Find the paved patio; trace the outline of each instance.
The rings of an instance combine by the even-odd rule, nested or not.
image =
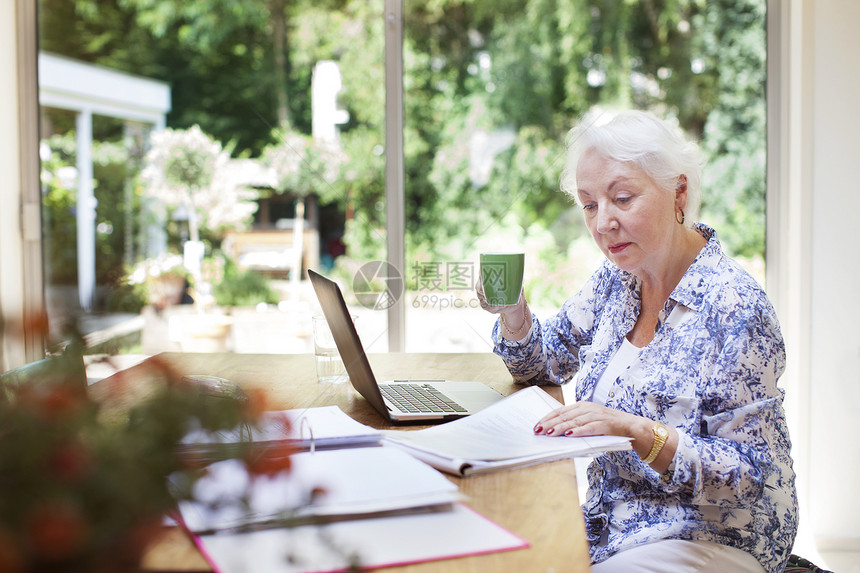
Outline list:
[[[200,316],[190,304],[170,307],[160,311],[148,306],[140,315],[86,316],[80,323],[91,346],[136,332],[140,334],[140,354],[89,357],[88,375],[93,380],[102,378],[119,368],[133,364],[148,356],[167,351],[225,351],[241,353],[301,353],[313,351],[311,319],[320,309],[309,282],[304,281],[293,291],[287,282],[280,286],[284,300],[278,305],[265,305],[232,309],[220,318],[229,325],[225,337],[217,341],[198,336],[191,326]],[[406,313],[406,352],[492,352],[490,334],[496,317],[480,309],[473,292],[451,292],[432,295],[420,293],[409,298]],[[368,353],[383,353],[388,351],[387,312],[366,308],[356,303],[349,303],[358,332]],[[218,316],[207,316],[212,321],[219,321]]]

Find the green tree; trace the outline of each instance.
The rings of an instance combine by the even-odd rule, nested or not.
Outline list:
[[[701,39],[703,66],[720,71],[715,78],[716,102],[705,121],[703,147],[709,162],[705,173],[702,209],[706,219],[713,222],[729,252],[746,257],[764,257],[765,245],[766,133],[766,84],[765,3],[757,0],[730,1],[721,0],[708,3],[708,10],[700,16],[702,29],[706,30]]]
[[[479,210],[494,217],[514,211],[523,230],[539,218],[546,229],[570,204],[555,191],[565,133],[585,110],[594,105],[646,108],[677,118],[682,128],[701,142],[719,178],[706,179],[706,220],[716,224],[736,253],[762,253],[763,220],[758,221],[764,194],[757,165],[763,158],[764,2],[758,1],[704,3],[698,0],[651,0],[640,2],[611,0],[496,2],[441,0],[410,13],[407,23],[407,130],[424,144],[415,155],[407,155],[407,189],[411,211],[407,225],[418,245],[444,241],[453,233],[470,234],[481,228]],[[497,154],[492,179],[485,185],[475,185],[468,175],[470,166],[468,142],[479,129],[489,133],[513,128],[517,135],[509,150]],[[750,233],[741,226],[754,221],[757,231]],[[544,161],[541,166],[524,166],[519,161]],[[425,165],[434,165],[428,177],[419,168]],[[540,148],[551,151],[542,156],[533,152]],[[720,188],[731,183],[731,193]]]
[[[77,247],[76,215],[77,201],[76,142],[75,131],[50,136],[43,144],[42,181],[43,189],[43,211],[45,219],[46,264],[48,283],[55,285],[73,285],[77,283],[76,251]],[[138,230],[134,217],[127,216],[122,198],[126,189],[125,182],[130,178],[130,167],[135,164],[132,151],[123,141],[98,140],[93,143],[92,153],[94,165],[94,194],[98,204],[96,223],[96,276],[99,285],[115,285],[123,268],[125,251],[136,248],[125,241],[130,234],[132,238]],[[139,207],[138,197],[132,192],[130,199],[131,207]]]
[[[467,248],[496,221],[513,222],[521,231],[557,228],[571,205],[556,189],[567,131],[584,111],[595,104],[640,107],[677,117],[682,128],[701,141],[712,165],[706,170],[704,213],[734,253],[763,254],[764,132],[764,0],[437,0],[404,4],[405,167],[407,198],[407,247],[415,252],[455,252]],[[288,121],[292,133],[311,133],[310,86],[314,64],[322,59],[338,61],[344,81],[340,101],[351,118],[342,128],[341,142],[348,155],[336,192],[325,198],[342,209],[352,257],[384,256],[384,21],[382,0],[196,0],[40,0],[43,48],[169,82],[174,96],[170,127],[185,128],[197,124],[237,156],[255,158],[278,141],[272,129]],[[507,140],[507,147],[493,150],[489,176],[474,177],[471,146],[486,136]],[[580,230],[573,222],[557,242],[572,241]]]
[[[190,241],[200,242],[201,230],[205,229],[217,236],[227,230],[246,227],[257,207],[254,201],[257,197],[257,191],[250,186],[261,177],[257,169],[247,169],[244,162],[231,160],[229,152],[197,126],[184,130],[168,129],[152,135],[152,146],[145,156],[145,165],[141,175],[146,195],[173,210],[183,208],[188,219]]]

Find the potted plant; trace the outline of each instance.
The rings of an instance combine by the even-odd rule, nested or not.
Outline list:
[[[206,248],[201,239],[201,230],[206,229],[210,236],[217,237],[229,229],[242,229],[247,227],[256,208],[257,191],[252,186],[260,180],[262,168],[254,161],[231,159],[229,152],[197,126],[186,129],[167,129],[153,134],[141,176],[146,196],[165,206],[170,215],[182,211],[188,223],[188,240],[184,243],[182,259],[184,268],[188,275],[189,294],[194,303],[194,312],[174,312],[168,319],[169,338],[186,351],[222,351],[227,349],[231,325],[230,317],[221,312],[213,312],[214,299],[211,285],[202,269]]]
[[[198,291],[204,290],[201,267],[206,248],[201,240],[201,229],[205,229],[217,237],[228,229],[243,229],[248,226],[257,207],[255,200],[259,194],[252,186],[261,179],[261,168],[256,162],[231,159],[229,152],[196,125],[186,130],[165,129],[152,135],[150,150],[147,154],[141,176],[146,196],[166,207],[171,215],[181,211],[188,222],[188,238],[183,247],[183,261]],[[202,300],[198,297],[197,303],[202,305]]]
[[[0,401],[0,549],[0,571],[7,573],[75,572],[98,573],[136,571],[145,547],[158,534],[164,516],[179,499],[193,499],[193,485],[204,469],[176,447],[192,428],[213,431],[236,428],[239,424],[254,423],[264,404],[259,394],[247,400],[213,397],[173,375],[153,360],[145,378],[119,379],[112,386],[102,389],[102,400],[94,400],[78,376],[60,377],[48,382],[45,377],[7,388]],[[250,471],[285,471],[290,461],[280,451],[266,464],[267,452],[247,445],[236,450],[223,450],[223,457],[241,456]],[[168,489],[167,477],[179,473],[188,488]],[[143,392],[143,396],[127,408],[122,402]]]
[[[129,285],[141,285],[146,293],[148,303],[158,312],[182,302],[189,284],[189,274],[183,265],[182,257],[179,255],[166,253],[156,257],[147,259],[135,265],[128,275],[127,281]]]

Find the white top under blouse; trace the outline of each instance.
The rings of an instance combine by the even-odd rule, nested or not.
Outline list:
[[[595,385],[590,401],[594,402],[601,405],[606,405],[607,398],[612,387],[620,375],[637,360],[639,356],[640,348],[634,345],[624,336],[622,343],[609,362],[605,370]]]

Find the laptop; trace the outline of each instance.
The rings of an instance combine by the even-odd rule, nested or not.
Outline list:
[[[378,383],[371,368],[339,286],[333,281],[311,270],[307,271],[352,385],[372,406],[384,418],[393,424],[444,422],[469,415],[501,399],[502,395],[481,382],[470,381],[414,380],[397,380]]]

